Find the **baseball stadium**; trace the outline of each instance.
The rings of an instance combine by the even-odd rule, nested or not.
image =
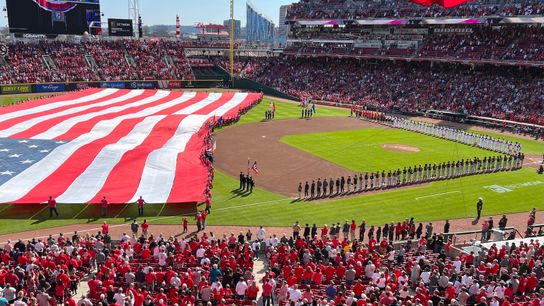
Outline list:
[[[0,305],[136,306],[211,305],[484,306],[544,306],[544,3],[539,0],[218,0],[197,3],[169,0],[3,0],[4,15],[0,22]]]

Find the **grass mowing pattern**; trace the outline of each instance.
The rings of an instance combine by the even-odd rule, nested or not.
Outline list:
[[[485,200],[483,215],[519,212],[527,211],[534,207],[541,208],[544,195],[544,179],[531,169],[523,169],[518,171],[479,175],[452,180],[435,182],[416,188],[389,191],[381,193],[325,202],[297,202],[260,190],[245,198],[225,196],[229,190],[237,189],[238,181],[217,172],[214,193],[218,205],[213,209],[209,219],[210,224],[222,225],[289,226],[297,220],[302,223],[328,224],[354,218],[358,220],[365,219],[368,224],[378,225],[393,221],[400,221],[407,217],[413,217],[418,221],[427,221],[471,217],[475,216],[475,206],[477,198],[481,195]],[[486,187],[493,185],[507,186],[528,182],[539,182],[540,185],[520,187],[506,193],[497,193]]]
[[[544,178],[537,176],[533,169],[524,169],[519,171],[475,176],[447,181],[436,182],[420,187],[401,190],[393,190],[382,193],[332,201],[316,203],[295,202],[285,197],[256,188],[252,194],[241,194],[237,193],[238,181],[217,170],[213,190],[214,200],[212,212],[207,223],[214,225],[240,225],[289,226],[296,220],[321,224],[325,223],[340,222],[347,218],[366,219],[369,224],[381,224],[392,221],[398,221],[410,216],[414,217],[419,221],[459,218],[475,215],[475,199],[480,196],[486,198],[483,214],[495,214],[527,211],[533,207],[542,208],[544,196],[544,185],[536,185],[515,189],[507,193],[497,193],[484,187],[492,185],[508,186],[512,184],[538,181],[544,183]],[[99,207],[95,205],[59,205],[60,218],[48,220],[48,210],[42,205],[10,205],[0,206],[0,234],[9,233],[83,223],[100,224],[104,221],[115,224],[131,222],[137,214],[137,206],[133,204],[126,206],[110,206],[110,218],[99,218]],[[137,219],[140,223],[145,217],[153,224],[181,224],[181,211],[174,205],[148,205],[145,209],[145,216]],[[298,118],[300,114],[300,106],[291,103],[276,102],[277,110],[276,119]],[[270,99],[266,98],[261,103],[241,118],[239,124],[262,121]],[[333,108],[318,107],[316,117],[325,116],[347,116],[350,111]],[[436,195],[447,192],[455,192],[445,195]],[[428,197],[417,200],[418,197]]]
[[[379,129],[374,128],[370,129],[317,133],[285,136],[280,140],[284,143],[349,169],[359,172],[390,170],[428,163],[454,161],[477,157],[481,158],[499,154],[478,148],[424,135],[419,133],[396,129]],[[400,152],[382,148],[386,144],[406,145],[419,148],[420,152]]]

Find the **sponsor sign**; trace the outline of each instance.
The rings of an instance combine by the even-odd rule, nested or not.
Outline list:
[[[152,89],[157,88],[157,82],[149,81],[135,81],[131,82],[126,82],[126,88],[133,89]]]
[[[36,92],[61,92],[65,91],[65,84],[36,84],[35,87]]]
[[[124,89],[125,87],[125,82],[100,82],[100,88],[109,88]]]
[[[178,89],[182,88],[182,82],[178,80],[172,80],[174,81],[169,81],[169,89]]]
[[[2,93],[5,94],[10,94],[27,93],[31,93],[32,91],[31,85],[3,85],[1,88]]]
[[[108,19],[108,26],[109,36],[124,36],[129,37],[133,36],[133,24],[131,19]]]
[[[180,80],[162,80],[158,81],[158,88],[163,89],[178,89],[182,88],[182,81]]]

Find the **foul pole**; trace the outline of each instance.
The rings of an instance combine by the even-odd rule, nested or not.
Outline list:
[[[230,59],[230,74],[232,85],[234,85],[234,38],[235,40],[234,33],[235,24],[234,15],[234,0],[230,0],[230,51],[230,55],[229,53]]]

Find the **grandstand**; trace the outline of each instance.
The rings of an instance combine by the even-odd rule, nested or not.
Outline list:
[[[84,35],[40,33],[37,37],[14,32],[2,39],[8,50],[0,60],[0,279],[0,305],[134,306],[253,305],[439,306],[544,306],[544,2],[540,0],[473,0],[449,8],[421,0],[299,0],[288,6],[286,16],[287,40],[280,45],[258,39],[229,41],[227,26],[199,23],[200,35],[167,34],[163,37],[111,37],[96,29]],[[24,0],[56,12],[46,24],[69,31],[63,7],[73,2]],[[143,32],[139,14],[132,13],[135,28]],[[100,1],[82,1],[89,19],[89,8]]]

